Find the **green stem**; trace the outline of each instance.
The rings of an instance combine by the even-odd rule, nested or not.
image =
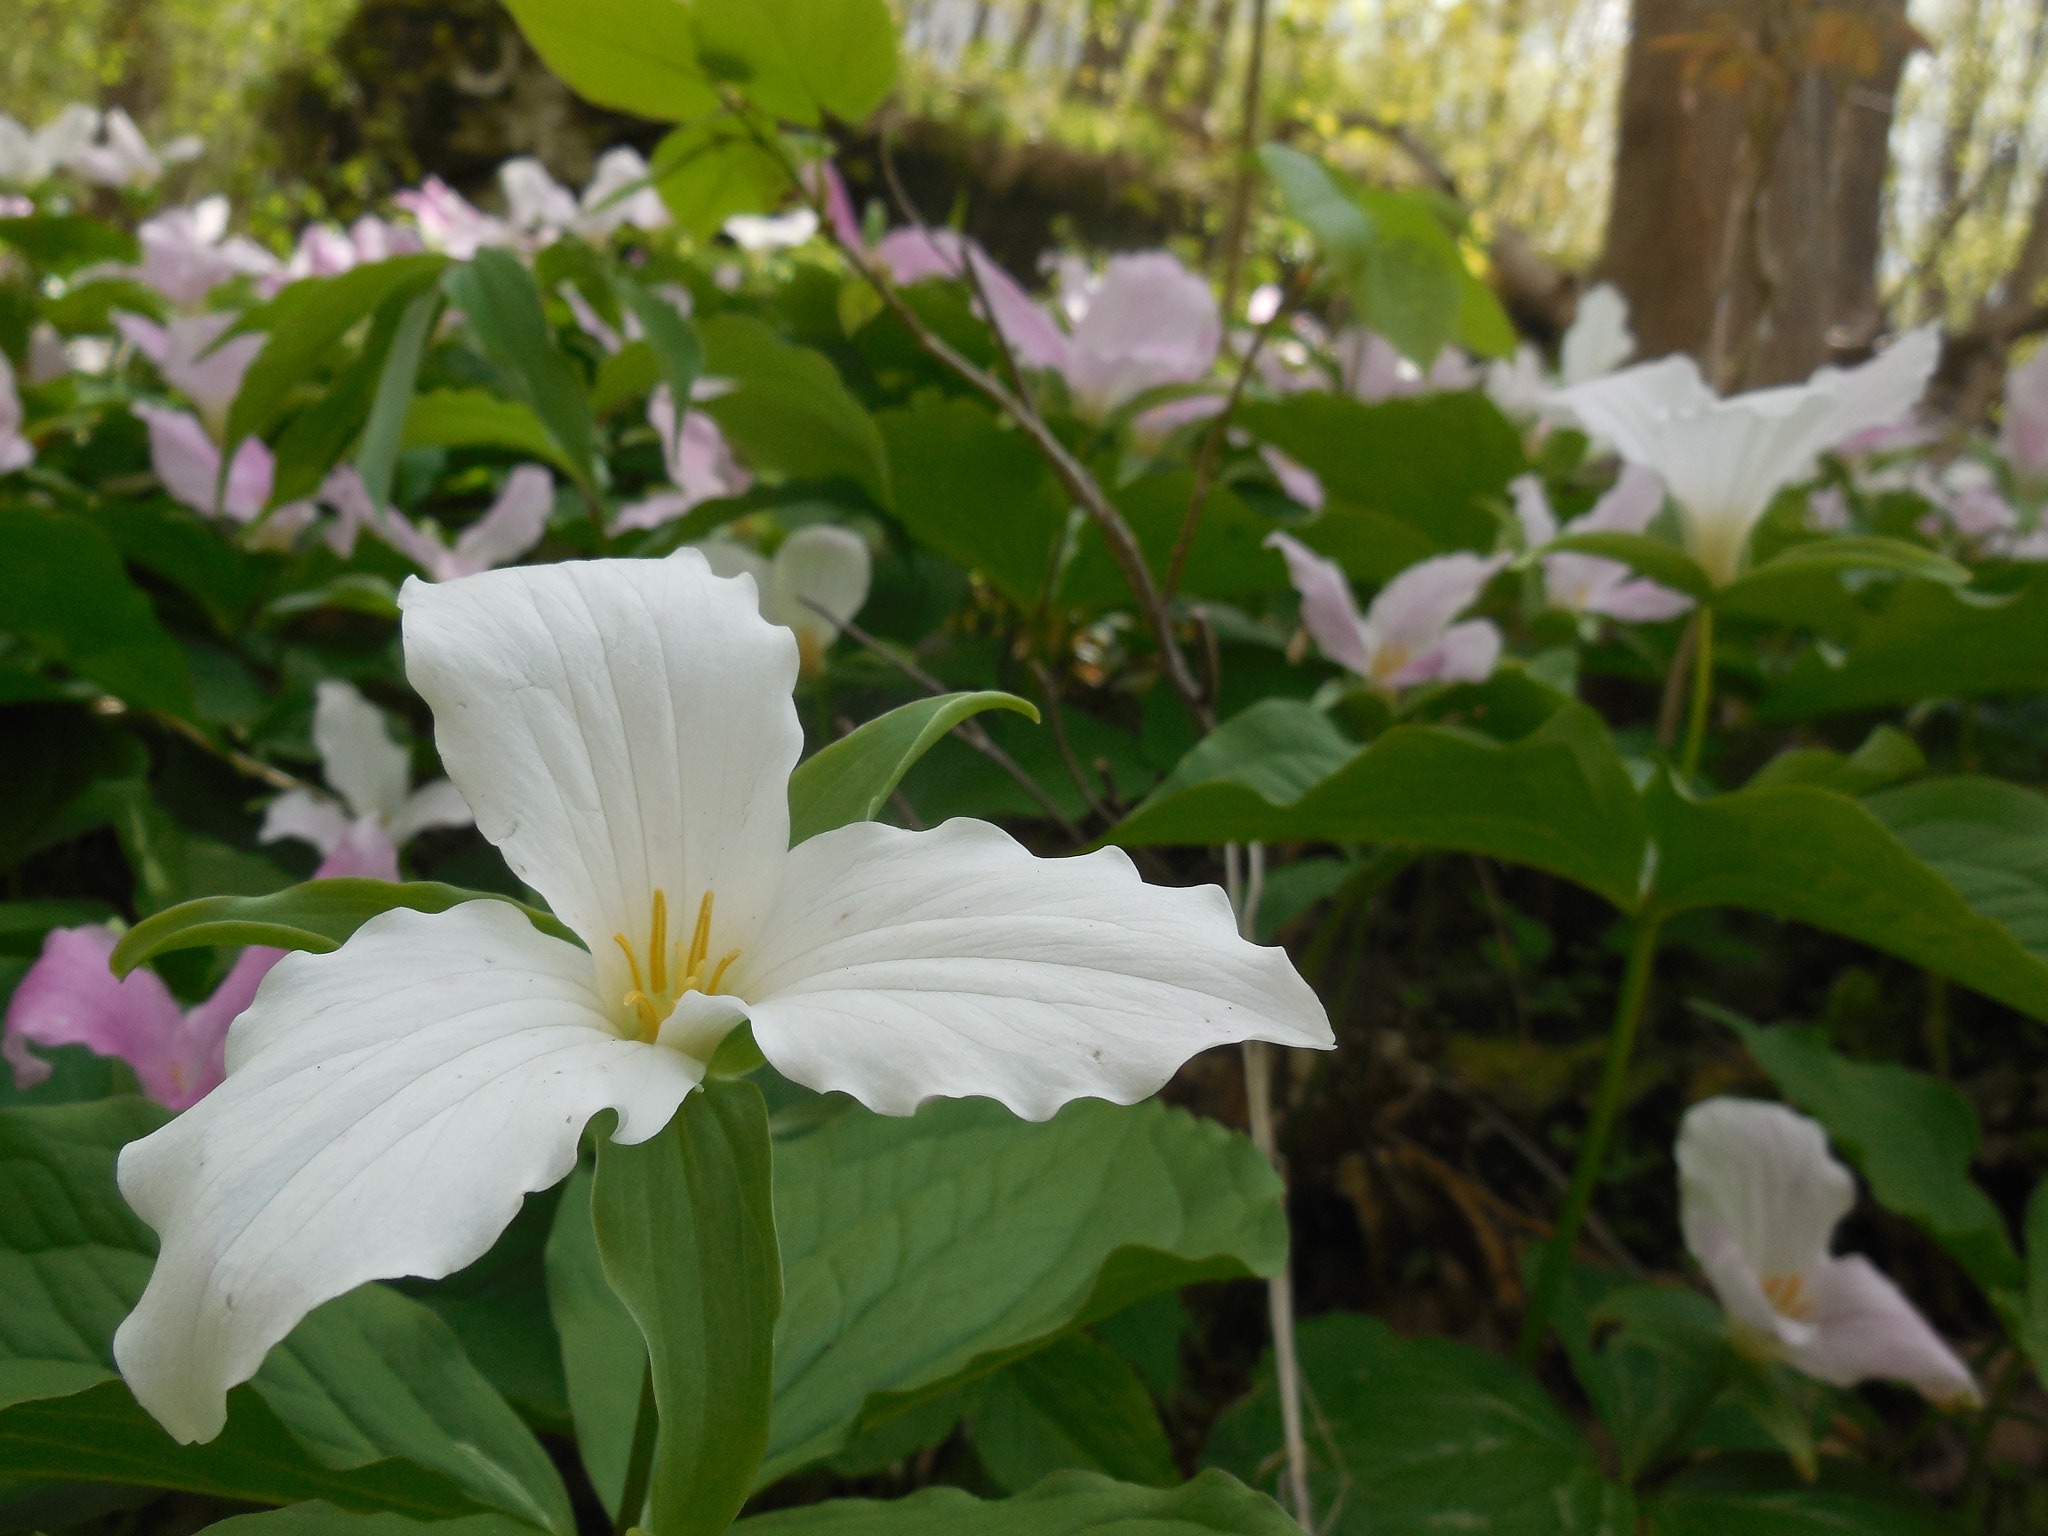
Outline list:
[[[1640,919],[1634,933],[1596,1100],[1557,1227],[1544,1253],[1517,1344],[1516,1359],[1525,1367],[1532,1365],[1544,1339],[1550,1313],[1569,1270],[1578,1234],[1589,1209],[1620,1111],[1637,1033],[1647,1000],[1661,919]]]
[[[659,1428],[659,1417],[650,1366],[644,1369],[640,1399],[625,1479],[613,1529],[613,1536],[624,1536],[638,1525],[647,1501]]]
[[[1696,775],[1707,722],[1713,684],[1714,621],[1712,608],[1703,604],[1697,611],[1694,667],[1687,731],[1682,759],[1682,778],[1690,784]]]

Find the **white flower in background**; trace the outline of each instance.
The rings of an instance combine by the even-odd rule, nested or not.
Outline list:
[[[1686,548],[1716,585],[1725,585],[1737,576],[1750,532],[1779,490],[1810,475],[1820,453],[1867,429],[1898,422],[1918,400],[1940,356],[1939,328],[1931,325],[1906,333],[1882,354],[1851,370],[1822,367],[1808,382],[1720,398],[1708,387],[1690,357],[1675,355],[1560,391],[1554,398],[1594,435],[1612,443],[1625,460],[1657,471],[1679,506]]]
[[[396,193],[392,202],[412,215],[427,248],[445,253],[457,260],[470,260],[480,248],[514,244],[514,232],[506,222],[486,215],[436,177],[429,177],[420,188]]]
[[[1426,374],[1382,336],[1362,326],[1350,326],[1338,334],[1328,347],[1339,366],[1339,390],[1365,403],[1376,404],[1391,399],[1467,389],[1480,382],[1480,376],[1462,352],[1450,345],[1443,348]]]
[[[137,231],[144,258],[133,274],[180,308],[191,309],[201,305],[215,288],[241,274],[261,278],[275,273],[280,264],[271,253],[247,237],[227,235],[230,208],[226,197],[214,195],[188,207],[168,209],[143,222]]]
[[[204,150],[203,141],[192,135],[181,136],[154,150],[126,112],[117,106],[107,111],[102,121],[104,136],[100,142],[85,142],[71,152],[64,162],[84,180],[112,187],[146,188],[155,184],[170,166],[196,159]]]
[[[154,364],[164,380],[182,393],[194,405],[209,433],[217,440],[223,435],[228,412],[246,371],[267,340],[260,332],[235,336],[207,352],[239,316],[220,311],[173,318],[163,327],[141,316],[118,311],[112,316],[119,333]]]
[[[845,621],[855,617],[868,599],[872,577],[872,559],[865,541],[849,529],[828,524],[811,524],[793,531],[781,542],[772,560],[748,546],[728,538],[713,538],[694,545],[705,557],[715,575],[729,578],[744,573],[754,578],[761,614],[768,622],[789,628],[797,636],[803,673],[815,675],[823,671],[825,656]]]
[[[1630,567],[1612,559],[1574,551],[1561,551],[1541,556],[1547,602],[1552,606],[1634,622],[1662,622],[1694,608],[1693,598],[1634,574]],[[1539,552],[1563,534],[1606,532],[1642,533],[1663,507],[1663,488],[1655,473],[1636,465],[1626,465],[1614,485],[1588,512],[1560,530],[1539,476],[1525,473],[1509,484],[1527,548]]]
[[[549,239],[576,224],[580,210],[574,194],[554,180],[541,161],[530,155],[505,160],[498,168],[497,179],[507,207],[507,222],[514,233]]]
[[[1950,530],[1972,546],[1975,555],[2031,562],[2048,560],[2048,527],[2037,521],[2030,530],[2018,509],[2007,499],[1991,467],[1975,459],[1960,457],[1937,469],[1922,461],[1911,465],[1906,483],[1938,510],[1919,521],[1920,532],[1937,540]]]
[[[35,459],[35,449],[21,433],[24,413],[11,364],[4,354],[0,352],[0,474],[10,473],[27,467]]]
[[[1629,324],[1628,301],[1613,284],[1602,282],[1582,294],[1560,346],[1559,384],[1568,387],[1588,382],[1612,372],[1634,354],[1638,344]],[[1541,353],[1532,343],[1520,342],[1512,358],[1488,363],[1484,379],[1484,390],[1505,415],[1518,419],[1542,416],[1553,401],[1554,385],[1547,373]]]
[[[416,228],[394,224],[365,213],[345,231],[334,225],[315,223],[302,228],[291,257],[278,272],[258,283],[258,292],[269,296],[301,278],[332,276],[395,256],[422,253],[427,246]]]
[[[664,384],[651,393],[646,416],[662,442],[667,474],[675,490],[659,493],[622,508],[612,524],[614,532],[653,528],[674,520],[705,501],[742,494],[752,483],[752,475],[738,462],[715,421],[699,410],[686,410],[678,431],[672,393]],[[699,380],[696,397],[707,399],[722,388],[717,381]]]
[[[1693,1106],[1683,1119],[1676,1147],[1684,1238],[1726,1311],[1738,1346],[1758,1356],[1784,1360],[1807,1375],[1839,1387],[1878,1377],[1903,1381],[1943,1406],[1978,1406],[1982,1400],[1968,1370],[1890,1280],[1861,1256],[1834,1257],[1829,1250],[1834,1229],[1856,1201],[1853,1176],[1830,1153],[1822,1126],[1780,1104],[1716,1097]]]
[[[1831,484],[1815,488],[1809,494],[1807,500],[1807,525],[1817,532],[1838,533],[1848,531],[1853,525],[1851,503],[1847,492],[1841,485]]]
[[[581,194],[578,230],[599,239],[606,238],[622,225],[649,231],[665,228],[674,221],[672,214],[652,185],[647,184],[651,169],[643,157],[630,146],[616,146],[598,157],[592,177]]]
[[[758,1047],[785,1077],[899,1115],[933,1096],[987,1096],[1035,1119],[1080,1096],[1141,1100],[1197,1051],[1248,1037],[1319,1049],[1334,1043],[1323,1008],[1280,951],[1241,941],[1221,891],[1147,886],[1121,850],[1040,860],[992,824],[957,819],[925,833],[860,822],[789,847],[788,781],[804,740],[793,702],[798,642],[760,617],[750,579],[719,580],[688,548],[665,560],[604,560],[515,568],[440,586],[408,581],[401,598],[408,677],[433,709],[442,757],[486,836],[588,949],[544,935],[510,904],[477,900],[434,915],[399,909],[372,918],[338,952],[287,955],[231,1030],[224,1084],[170,1125],[122,1150],[122,1194],[163,1239],[147,1290],[115,1336],[114,1355],[139,1401],[181,1442],[212,1438],[224,1424],[225,1396],[310,1309],[373,1278],[448,1275],[486,1252],[530,1193],[567,1176],[589,1117],[615,1109],[618,1141],[643,1142],[665,1126],[730,1028],[749,1018]]]
[[[2000,448],[2016,477],[2025,482],[2048,481],[2048,345],[2041,345],[2026,363],[2009,371],[2005,380],[2003,412],[1999,438]]]
[[[1221,312],[1207,281],[1165,251],[1113,256],[1097,278],[1082,278],[1070,262],[1059,266],[1061,305],[1072,321],[1065,361],[1055,364],[1066,377],[1078,413],[1098,421],[1146,390],[1165,385],[1200,382],[1213,370],[1222,344]],[[1220,402],[1204,402],[1212,412]]]
[[[778,215],[737,214],[727,219],[722,227],[724,233],[743,249],[751,253],[764,253],[801,246],[818,233],[820,222],[816,212],[807,206],[800,206]]]
[[[73,103],[40,129],[31,131],[10,116],[0,113],[0,183],[23,187],[37,187],[70,162],[79,151],[90,145],[100,130],[100,113],[90,106]]]
[[[1403,688],[1434,682],[1482,682],[1492,674],[1503,647],[1499,629],[1487,619],[1454,622],[1507,563],[1507,557],[1458,553],[1430,558],[1400,572],[1361,615],[1344,569],[1287,534],[1274,531],[1264,542],[1282,554],[1301,601],[1301,622],[1324,655],[1390,696]]]
[[[363,872],[394,881],[399,879],[396,850],[429,828],[469,826],[474,818],[458,789],[444,777],[412,789],[409,753],[388,735],[383,712],[346,681],[324,680],[317,687],[312,735],[325,779],[339,800],[310,789],[290,789],[269,804],[258,840],[267,843],[290,837],[311,844],[327,857],[348,845],[360,851],[351,873]]]

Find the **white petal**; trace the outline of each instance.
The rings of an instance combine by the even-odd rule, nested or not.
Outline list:
[[[1827,1259],[1804,1277],[1813,1327],[1811,1341],[1789,1352],[1790,1363],[1818,1379],[1841,1387],[1878,1377],[1907,1382],[1932,1401],[1943,1406],[1978,1406],[1982,1400],[1969,1370],[1899,1290],[1895,1284],[1860,1255]]]
[[[362,696],[350,683],[326,679],[318,685],[312,734],[327,780],[357,816],[375,816],[388,822],[403,807],[409,790],[409,761],[407,751],[390,738],[382,711]]]
[[[1274,531],[1263,540],[1265,547],[1278,549],[1287,565],[1291,582],[1301,597],[1300,620],[1326,658],[1362,676],[1369,671],[1370,661],[1362,619],[1346,573],[1335,561],[1324,558],[1285,532]]]
[[[763,593],[763,615],[794,630],[807,651],[823,652],[837,637],[840,624],[857,615],[869,596],[872,576],[871,556],[865,541],[850,530],[830,524],[816,524],[792,531],[775,553],[769,585]]]
[[[1541,476],[1528,472],[1512,480],[1508,487],[1513,499],[1513,509],[1523,534],[1526,548],[1536,549],[1548,544],[1558,536],[1559,526],[1555,515],[1549,504]]]
[[[509,563],[527,552],[541,538],[553,503],[553,482],[548,470],[530,463],[513,470],[501,492],[484,516],[460,534],[452,550],[462,574],[471,574]]]
[[[771,900],[788,842],[787,782],[803,744],[792,696],[799,658],[791,632],[760,620],[751,579],[719,580],[694,550],[661,560],[608,560],[510,568],[435,586],[410,580],[401,593],[407,673],[434,711],[440,753],[483,833],[597,955],[600,991],[619,999],[636,986],[613,934],[646,944],[657,890],[664,895],[671,939],[688,940],[705,891],[716,892],[710,941],[714,956],[749,944]]]
[[[1681,1219],[1689,1249],[1703,1258],[1701,1232],[1708,1226],[1726,1234],[1757,1273],[1771,1278],[1804,1274],[1825,1258],[1834,1227],[1854,1204],[1853,1177],[1829,1152],[1826,1134],[1819,1124],[1781,1104],[1722,1097],[1696,1104],[1683,1118],[1675,1152],[1680,1179]]]
[[[1710,1285],[1729,1316],[1735,1335],[1754,1353],[1769,1358],[1782,1357],[1788,1349],[1810,1342],[1814,1333],[1812,1326],[1779,1313],[1763,1290],[1762,1277],[1731,1236],[1709,1219],[1695,1216],[1686,1227],[1687,1242]]]
[[[474,816],[460,792],[450,780],[444,778],[431,781],[413,792],[390,822],[388,829],[394,843],[403,844],[422,831],[432,828],[463,827],[474,824]]]
[[[846,1091],[879,1112],[903,1114],[929,1096],[991,1096],[1026,1118],[1043,1119],[1077,1096],[1134,1102],[1157,1090],[1183,1061],[1210,1046],[1252,1038],[1323,1049],[1334,1043],[1323,1007],[1281,951],[1240,940],[1227,901],[1215,886],[1179,890],[1145,884],[1120,849],[1075,858],[1039,859],[987,822],[956,820],[924,833],[861,822],[812,838],[791,852],[767,927],[735,967],[729,988],[749,1001],[756,1041],[777,1070],[816,1089]]]
[[[285,792],[270,803],[258,835],[260,842],[267,843],[287,838],[294,838],[308,843],[324,854],[331,853],[340,843],[350,828],[350,819],[344,810],[331,800],[308,789],[294,789]]]
[[[658,1132],[699,1077],[694,1065],[676,1053],[614,1037],[591,989],[590,957],[537,931],[509,904],[479,900],[434,916],[401,909],[372,918],[339,952],[289,955],[275,967],[229,1034],[226,1082],[165,1128],[123,1149],[118,1170],[123,1195],[164,1240],[146,1292],[114,1338],[115,1358],[139,1401],[180,1441],[211,1439],[224,1422],[226,1390],[257,1371],[265,1354],[312,1308],[373,1278],[446,1275],[481,1256],[518,1211],[523,1194],[553,1185],[571,1169],[584,1122],[605,1107],[620,1112],[619,1140],[638,1142]]]
[[[1602,281],[1580,296],[1575,315],[1560,347],[1560,379],[1568,387],[1602,375],[1621,365],[1636,350],[1637,341],[1628,323],[1629,311],[1627,301],[1614,285]]]

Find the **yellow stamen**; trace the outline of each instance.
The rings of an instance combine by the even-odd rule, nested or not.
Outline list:
[[[685,985],[693,984],[708,952],[710,940],[710,931],[715,893],[707,889],[702,898],[685,968]]]
[[[627,959],[634,983],[635,995],[640,995],[645,984],[640,972],[637,961],[629,942],[622,933],[615,933],[613,937]]]
[[[727,969],[739,956],[741,952],[737,947],[721,958],[703,990],[707,993],[716,993]]]
[[[1804,1295],[1804,1276],[1799,1274],[1765,1276],[1761,1281],[1761,1288],[1776,1311],[1790,1319],[1802,1319],[1812,1311],[1811,1303]]]
[[[644,1038],[651,1043],[658,1032],[660,1022],[654,1002],[641,991],[636,990],[627,994],[623,1001],[625,1005],[633,1008],[638,1015],[643,1026]]]
[[[715,992],[729,967],[742,952],[736,948],[722,956],[706,978],[715,896],[708,890],[703,893],[688,949],[677,940],[673,957],[669,955],[666,893],[660,889],[653,891],[648,964],[644,975],[632,943],[620,932],[613,935],[629,966],[634,987],[622,999],[622,1005],[637,1017],[639,1036],[652,1043],[680,996],[691,991]]]
[[[652,935],[650,945],[650,972],[654,993],[666,992],[667,982],[665,961],[667,913],[664,892],[658,888],[653,892],[652,913]]]

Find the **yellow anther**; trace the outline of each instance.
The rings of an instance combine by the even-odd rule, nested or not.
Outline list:
[[[707,889],[703,895],[684,970],[685,986],[693,984],[707,955],[710,941],[710,931],[715,893]]]
[[[657,1034],[661,1020],[653,1001],[640,991],[636,990],[627,994],[623,1002],[637,1013],[643,1026],[644,1038],[651,1043]]]
[[[1804,1296],[1804,1276],[1800,1274],[1765,1276],[1760,1283],[1760,1287],[1776,1311],[1782,1315],[1796,1320],[1805,1318],[1813,1310],[1811,1302]]]
[[[678,940],[673,958],[673,988],[667,931],[667,908],[664,890],[653,891],[648,964],[644,975],[632,943],[620,932],[612,935],[627,960],[634,986],[622,999],[622,1006],[638,1016],[640,1037],[652,1042],[681,995],[694,990],[713,992],[741,951],[735,948],[723,956],[705,980],[714,906],[714,892],[704,891],[687,952]]]
[[[737,948],[730,951],[720,959],[709,980],[703,989],[707,993],[716,993],[727,969],[739,956],[741,951]]]
[[[666,936],[667,917],[664,891],[658,888],[653,892],[652,911],[652,933],[650,945],[650,976],[654,993],[666,992],[667,980],[665,960],[667,947]]]
[[[627,959],[634,983],[635,995],[640,995],[645,984],[640,972],[637,961],[629,942],[623,934],[615,932],[613,937]]]

